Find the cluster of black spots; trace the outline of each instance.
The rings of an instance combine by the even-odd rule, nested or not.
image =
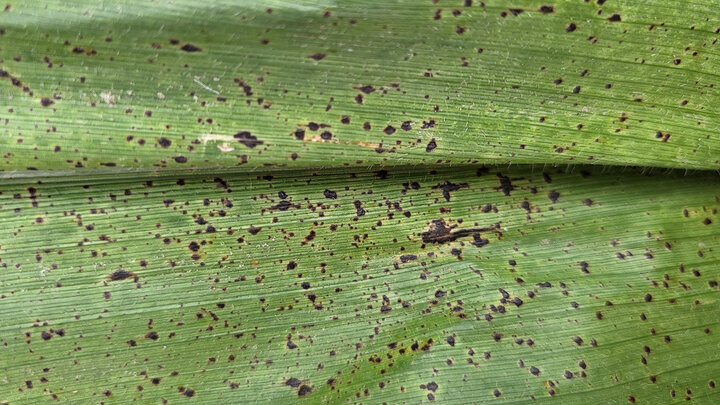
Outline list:
[[[279,203],[269,208],[276,210],[282,211],[286,211],[290,209],[291,208],[300,208],[300,204],[293,204],[288,201],[280,201]]]
[[[589,265],[587,262],[583,261],[582,261],[577,264],[580,266],[581,271],[585,274],[589,274]]]
[[[664,133],[660,131],[657,131],[655,135],[655,138],[663,140],[661,141],[664,142],[668,142],[671,136],[672,135],[668,133]]]
[[[491,227],[460,229],[454,230],[455,226],[448,226],[446,222],[442,219],[437,219],[431,221],[427,231],[420,234],[424,243],[436,243],[440,244],[454,241],[462,237],[473,236],[474,240],[473,245],[480,247],[488,243],[487,239],[482,239],[480,235],[483,232],[495,231],[496,227],[495,226]]]
[[[499,190],[501,190],[505,196],[510,196],[511,194],[511,190],[512,192],[515,188],[511,182],[511,181],[507,176],[503,176],[502,173],[498,173],[497,176],[500,182],[500,185]]]
[[[358,200],[355,200],[354,203],[353,203],[356,209],[356,215],[359,217],[364,216],[366,212],[362,206],[362,202]]]
[[[244,145],[249,148],[254,148],[259,145],[262,145],[264,142],[260,140],[249,132],[247,131],[241,131],[232,136]]]
[[[51,329],[47,331],[42,331],[40,335],[42,340],[45,341],[49,341],[54,336],[64,337],[65,335],[65,330],[63,329]]]
[[[94,49],[86,49],[82,47],[76,46],[72,48],[71,52],[75,54],[82,54],[84,53],[85,55],[92,56],[97,54],[97,51]]]
[[[372,85],[365,85],[361,86],[355,87],[352,88],[360,91],[365,94],[370,94],[376,90]]]
[[[242,88],[246,96],[248,96],[248,97],[253,95],[252,87],[243,80],[239,78],[234,78],[234,83],[238,84],[239,85],[237,86]]]
[[[450,201],[450,197],[451,197],[450,193],[459,190],[463,188],[467,188],[469,187],[468,183],[456,184],[446,181],[445,183],[439,184],[432,187],[432,189],[437,189],[442,190],[442,194],[446,201]]]

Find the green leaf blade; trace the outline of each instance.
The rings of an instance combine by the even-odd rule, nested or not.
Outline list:
[[[709,386],[715,377],[718,318],[717,255],[717,175],[686,177],[673,172],[642,175],[634,171],[567,170],[468,169],[431,172],[392,170],[378,173],[320,172],[237,174],[156,177],[151,182],[135,178],[46,178],[41,181],[12,180],[3,185],[0,206],[8,219],[0,237],[3,275],[0,335],[5,348],[2,369],[8,379],[1,396],[11,403],[40,401],[55,393],[61,401],[184,401],[189,387],[196,402],[292,401],[329,402],[360,398],[374,403],[435,399],[447,402],[547,400],[628,401],[655,402],[686,397],[711,404],[718,391]],[[511,181],[510,196],[504,195],[502,177]],[[293,377],[301,382],[295,388],[285,384]],[[325,190],[335,191],[337,199],[326,198]],[[448,184],[459,186],[444,197]]]

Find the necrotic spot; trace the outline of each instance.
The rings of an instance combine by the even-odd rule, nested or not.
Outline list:
[[[551,5],[544,5],[539,8],[539,10],[540,12],[545,14],[554,12],[554,7]]]
[[[362,208],[361,201],[357,200],[353,202],[356,209],[356,214],[358,217],[366,215],[365,214],[365,210]]]
[[[247,131],[240,131],[233,136],[239,142],[248,147],[253,148],[264,143],[263,141],[258,140],[258,138]]]
[[[199,52],[203,50],[191,43],[187,43],[180,48],[180,49],[186,52]]]
[[[436,140],[434,138],[430,140],[426,147],[426,152],[432,152],[437,146]]]
[[[298,390],[298,393],[297,393],[299,397],[303,397],[312,393],[312,388],[306,385],[302,385]]]
[[[125,279],[136,276],[135,275],[135,274],[129,271],[122,269],[118,269],[109,276],[110,280],[113,281],[125,280]]]

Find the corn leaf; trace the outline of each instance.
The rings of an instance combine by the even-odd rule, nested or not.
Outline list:
[[[21,2],[8,4],[0,14],[0,147],[0,403],[386,403],[501,403],[537,401],[571,403],[717,403],[720,378],[719,215],[717,76],[717,1],[430,1],[211,1]]]
[[[503,2],[359,1],[340,3],[319,0],[214,2],[202,7],[191,1],[153,2],[123,0],[110,3],[86,2],[13,2],[2,15],[2,95],[7,107],[0,112],[4,125],[2,170],[143,169],[237,167],[366,167],[377,164],[392,165],[492,163],[576,163],[717,169],[719,164],[717,93],[717,40],[716,1],[696,1],[687,7],[672,1],[531,1]]]

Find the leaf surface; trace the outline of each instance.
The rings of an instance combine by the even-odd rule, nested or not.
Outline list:
[[[512,402],[615,403],[718,402],[719,248],[718,108],[717,1],[402,1],[272,1],[72,2],[19,0],[0,11],[0,220],[0,403],[320,403],[499,403]]]
[[[415,402],[432,398],[448,402],[549,400],[604,402],[635,400],[653,403],[688,397],[711,404],[717,396],[718,328],[718,179],[716,173],[687,177],[673,173],[642,175],[635,171],[488,169],[467,168],[450,171],[387,170],[374,173],[308,172],[277,174],[158,177],[150,182],[106,177],[83,179],[46,178],[36,182],[16,181],[3,184],[0,204],[5,221],[1,232],[2,288],[3,397],[10,402],[36,403],[55,395],[62,401],[185,402],[190,388],[193,402],[287,402],[297,398],[311,402]]]
[[[367,167],[371,165],[418,165],[485,163],[577,163],[713,169],[719,168],[717,90],[717,28],[714,1],[696,1],[688,8],[670,2],[644,1],[621,2],[540,1],[496,2],[413,2],[368,0],[342,3],[306,0],[295,2],[214,1],[204,7],[188,0],[169,3],[121,0],[111,4],[91,2],[15,2],[0,18],[3,29],[1,94],[6,104],[0,116],[5,119],[1,170],[85,170],[242,167]]]

